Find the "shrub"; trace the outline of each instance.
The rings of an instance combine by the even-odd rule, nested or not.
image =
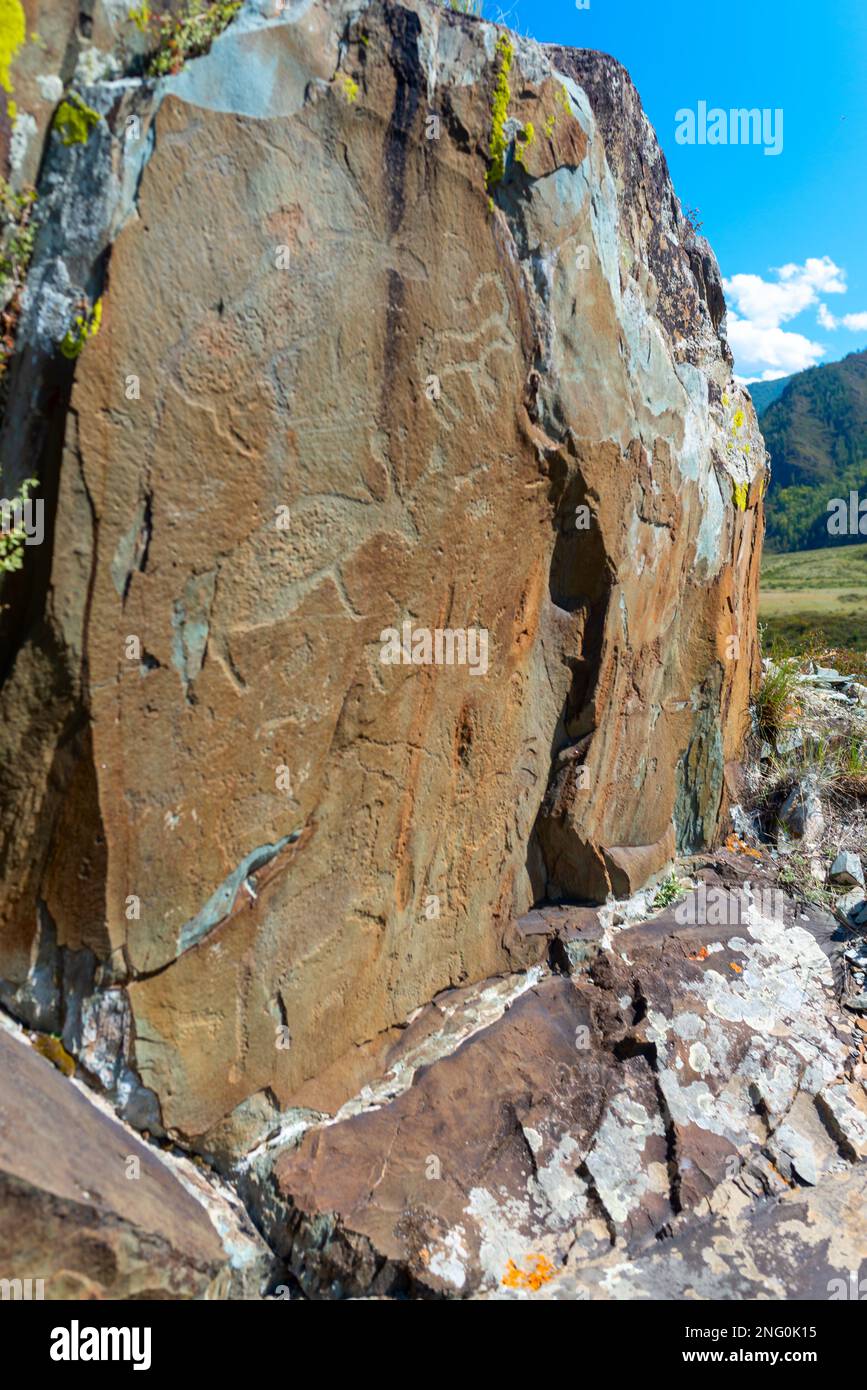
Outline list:
[[[658,910],[669,906],[684,895],[684,889],[676,872],[672,870],[660,883],[656,893],[650,905],[651,910]]]
[[[772,663],[768,671],[763,674],[762,681],[753,703],[758,731],[763,738],[773,742],[782,731],[792,723],[793,718],[798,712],[793,700],[797,677],[797,672],[793,663],[789,659],[776,664]]]

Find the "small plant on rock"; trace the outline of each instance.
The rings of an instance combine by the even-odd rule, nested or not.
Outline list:
[[[772,741],[790,724],[798,712],[794,702],[794,694],[797,682],[797,672],[792,662],[784,661],[777,664],[773,662],[764,674],[753,704],[758,731],[763,738]]]
[[[684,888],[676,872],[672,870],[660,883],[650,906],[654,911],[663,909],[671,905],[679,899],[684,896]]]
[[[14,525],[8,530],[0,529],[0,573],[11,573],[23,568],[23,553],[28,533],[24,528]],[[21,484],[9,510],[13,514],[16,506],[22,505],[28,501],[31,493],[38,485],[37,479],[29,478]]]
[[[187,60],[205,54],[241,8],[241,0],[188,0],[178,14],[164,13],[157,16],[152,14],[146,0],[129,14],[129,18],[141,32],[151,35],[155,42],[155,47],[146,61],[145,71],[147,76],[162,77],[179,73]]]
[[[867,745],[854,737],[837,750],[836,767],[831,779],[834,789],[845,796],[858,800],[867,800]]]
[[[695,235],[700,235],[703,226],[703,222],[699,220],[701,210],[697,208],[687,207],[684,211],[683,215],[685,220],[692,230]]]
[[[19,193],[14,192],[4,179],[0,178],[0,419],[3,411],[6,384],[4,379],[8,363],[14,352],[21,309],[21,298],[33,252],[36,230],[34,214],[36,205],[36,192],[29,188]]]
[[[0,264],[0,293],[10,284],[22,284],[32,255],[35,233],[33,215],[37,194],[30,188],[16,194],[5,180],[0,177]]]

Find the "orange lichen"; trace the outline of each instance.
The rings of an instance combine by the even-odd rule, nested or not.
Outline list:
[[[735,962],[730,962],[728,967],[737,973],[743,973],[743,967],[739,964]]]
[[[527,1289],[533,1291],[537,1291],[545,1284],[551,1281],[557,1272],[545,1255],[531,1256],[527,1261],[528,1269],[520,1269],[513,1260],[509,1259],[506,1274],[501,1281],[504,1286],[515,1289]]]
[[[761,859],[762,855],[760,850],[751,847],[737,835],[733,833],[728,836],[725,842],[725,846],[729,851],[746,855],[757,859]]]

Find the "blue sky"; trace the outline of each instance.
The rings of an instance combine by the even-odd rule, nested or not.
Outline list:
[[[745,379],[778,377],[867,346],[867,0],[732,0],[724,5],[682,0],[589,0],[589,8],[578,8],[574,0],[486,0],[485,15],[496,19],[501,4],[510,26],[541,41],[601,49],[615,56],[629,71],[664,150],[683,207],[696,207],[726,279],[730,337],[738,374]],[[755,108],[782,111],[782,150],[768,156],[761,145],[676,142],[677,111],[698,111],[700,101],[710,109]]]

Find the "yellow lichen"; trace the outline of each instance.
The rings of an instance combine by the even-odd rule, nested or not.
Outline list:
[[[741,511],[746,511],[749,489],[749,484],[746,482],[740,483],[734,482],[732,491],[733,495],[733,501],[736,508]]]
[[[151,20],[151,12],[147,0],[143,0],[143,3],[138,7],[129,10],[128,15],[129,20],[143,33],[148,33]]]
[[[75,360],[80,354],[88,339],[96,336],[100,328],[102,316],[102,299],[98,299],[89,314],[78,314],[60,344],[61,353],[69,360]]]
[[[357,99],[359,91],[359,86],[351,77],[345,74],[341,74],[341,79],[346,100],[350,103],[354,103]]]
[[[60,1039],[52,1035],[38,1035],[31,1035],[31,1041],[33,1048],[60,1070],[65,1076],[70,1077],[75,1072],[76,1066],[75,1060],[65,1049]]]
[[[92,129],[100,120],[100,114],[89,107],[77,93],[73,91],[59,106],[53,124],[63,144],[67,146],[86,143]]]
[[[552,113],[546,119],[544,128],[546,136],[549,138],[553,137],[556,123],[556,114]]]
[[[523,129],[516,138],[516,161],[523,165],[526,152],[532,144],[535,139],[535,129],[532,122],[527,122]]]
[[[492,105],[492,124],[489,148],[491,164],[486,176],[486,186],[489,190],[502,180],[505,173],[505,165],[507,145],[505,128],[511,92],[508,75],[511,70],[514,54],[513,46],[505,35],[501,35],[495,48],[500,60]]]
[[[10,70],[13,59],[26,40],[26,24],[24,11],[20,0],[0,0],[0,86],[8,93],[13,92]]]

